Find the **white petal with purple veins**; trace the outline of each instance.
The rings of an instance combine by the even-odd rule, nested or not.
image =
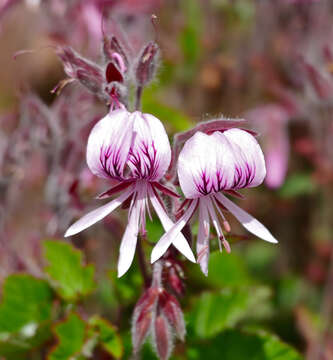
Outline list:
[[[133,123],[130,119],[130,113],[122,108],[111,112],[98,122],[93,128],[89,136],[88,140],[86,156],[88,166],[95,175],[106,178],[122,178],[124,167],[128,158],[128,154],[132,143],[132,133]]]
[[[232,143],[236,161],[236,169],[238,168],[241,174],[239,184],[234,186],[235,188],[250,187],[254,187],[260,185],[263,181],[266,175],[266,170],[264,156],[259,144],[253,136],[244,130],[234,128],[226,131],[222,134]]]
[[[133,128],[134,140],[131,149],[128,164],[132,171],[132,173],[135,177],[144,178],[154,181],[159,180],[165,173],[169,166],[171,158],[171,150],[168,137],[162,124],[159,119],[149,114],[143,114],[137,111],[131,114],[131,118],[133,122]]]
[[[195,198],[215,192],[230,188],[233,182],[234,168],[235,161],[231,146],[226,138],[220,132],[216,132],[211,135],[198,132],[186,142],[179,156],[178,165],[178,174],[179,180],[182,190],[187,198]]]
[[[215,195],[220,202],[229,210],[246,229],[253,234],[262,239],[269,242],[274,243],[278,242],[264,225],[262,224],[252,216],[242,209],[236,205],[225,196],[219,193]]]

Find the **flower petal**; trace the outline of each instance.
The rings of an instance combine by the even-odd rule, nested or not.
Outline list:
[[[151,263],[152,263],[159,259],[166,251],[171,244],[175,242],[182,230],[193,214],[196,208],[198,200],[194,200],[181,218],[165,233],[157,243],[153,249],[151,255]],[[179,245],[179,243],[176,244]]]
[[[133,122],[134,141],[131,149],[128,164],[131,169],[133,174],[135,177],[144,178],[154,181],[159,180],[165,173],[169,166],[171,158],[171,150],[169,140],[163,125],[162,124],[159,119],[150,114],[146,114],[136,111],[130,115]]]
[[[88,166],[92,172],[94,174],[100,177],[121,179],[123,174],[124,167],[126,163],[132,141],[132,130],[133,124],[130,120],[130,113],[122,108],[111,112],[98,122],[93,128],[89,136],[88,140],[86,156]]]
[[[151,188],[149,188],[149,194],[150,200],[160,220],[165,231],[169,230],[175,225],[168,216],[161,205],[156,196]],[[194,255],[187,241],[181,232],[173,239],[172,243],[180,252],[192,262],[196,262]],[[165,243],[164,247],[161,247],[159,252],[153,250],[154,256],[152,252],[152,262],[156,261],[160,257],[162,256],[171,244],[171,241],[169,244]]]
[[[274,188],[280,187],[283,183],[287,172],[289,156],[289,139],[287,131],[287,122],[282,119],[272,119],[276,121],[274,122],[272,121],[268,128],[269,133],[267,134],[264,148],[265,152],[267,168],[267,175],[265,181],[268,186]]]
[[[273,243],[277,243],[278,242],[268,230],[265,226],[245,211],[236,205],[226,197],[220,193],[215,195],[220,202],[228,209],[247,230],[263,240]]]
[[[186,142],[179,156],[178,165],[178,175],[181,188],[186,198],[196,198],[213,192],[217,192],[227,188],[230,188],[233,182],[235,160],[233,155],[232,148],[227,140],[222,133],[216,132],[211,135],[208,135],[198,131],[195,135]]]
[[[197,252],[197,261],[200,265],[202,271],[207,277],[208,273],[209,249],[209,239],[210,227],[208,210],[205,202],[200,200],[199,203],[199,226],[196,246]]]
[[[266,185],[273,188],[280,187],[283,183],[285,178],[288,166],[289,150],[289,141],[287,124],[295,110],[297,112],[298,105],[295,103],[295,99],[290,98],[288,93],[288,99],[291,103],[291,109],[279,104],[270,104],[259,106],[247,112],[245,118],[251,121],[261,134],[262,143],[264,150],[266,162],[267,174],[265,180]]]
[[[88,213],[69,227],[66,232],[64,236],[67,237],[74,235],[84,230],[97,222],[101,220],[109,214],[114,210],[121,205],[121,203],[125,200],[131,195],[133,191],[132,187],[126,191],[117,198],[106,204]]]
[[[138,235],[139,226],[140,210],[140,202],[143,200],[139,200],[134,203],[125,232],[121,241],[119,258],[118,263],[118,278],[124,275],[130,267],[133,261],[135,253]]]
[[[264,156],[260,147],[260,146],[254,137],[246,131],[235,128],[225,131],[223,134],[230,142],[233,147],[236,161],[235,165],[240,174],[237,180],[237,185],[234,185],[234,188],[253,187],[260,185],[263,181],[266,175],[266,170]]]

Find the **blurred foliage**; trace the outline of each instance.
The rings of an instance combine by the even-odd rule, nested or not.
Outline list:
[[[262,287],[241,288],[224,289],[219,292],[207,292],[202,294],[195,302],[191,320],[193,322],[195,334],[200,338],[211,337],[219,333],[226,328],[236,326],[236,324],[250,316],[255,316],[259,318],[256,309],[260,309],[261,316],[266,304],[265,303],[269,297],[270,293],[269,289]]]
[[[97,287],[93,279],[94,265],[84,265],[82,253],[70,244],[56,240],[45,240],[43,244],[46,263],[45,272],[46,280],[40,280],[28,275],[13,275],[7,278],[3,290],[3,298],[0,308],[0,354],[9,359],[21,358],[34,359],[34,350],[49,343],[49,360],[89,359],[97,351],[103,351],[117,358],[126,358],[131,354],[131,346],[127,331],[118,332],[117,328],[101,316],[85,313],[80,301],[95,295],[91,291]],[[269,360],[286,359],[297,360],[301,357],[290,347],[268,333],[254,330],[267,327],[274,314],[271,301],[276,301],[279,307],[296,306],[303,297],[299,287],[294,288],[291,280],[283,279],[278,285],[274,297],[272,284],[262,283],[251,275],[246,259],[251,257],[241,256],[237,253],[213,252],[210,257],[208,278],[204,276],[195,264],[191,265],[189,284],[196,282],[199,293],[189,294],[185,302],[188,335],[185,348],[181,347],[174,353],[173,359],[198,359],[204,356],[210,359],[219,359],[222,353],[226,359],[236,360],[251,355],[250,359]],[[108,303],[110,310],[122,307],[123,314],[131,310],[142,287],[142,279],[134,266],[125,277],[117,280],[115,271],[109,271],[104,287],[109,288]],[[147,343],[142,351],[145,359],[155,358],[154,352]],[[150,231],[156,236],[161,230],[157,227],[151,227]],[[82,282],[82,276],[88,270],[86,281]],[[215,345],[221,342],[222,348]],[[128,324],[123,324],[125,330]]]
[[[249,333],[237,330],[227,330],[216,337],[210,344],[209,347],[207,343],[203,343],[195,348],[190,349],[188,352],[188,359],[200,359],[204,357],[208,359],[216,360],[221,358],[221,352],[223,352],[223,359],[228,360],[248,359],[259,360],[301,360],[302,358],[298,353],[289,346],[285,344],[272,335],[264,332],[256,333]]]
[[[54,349],[51,352],[49,356],[50,360],[62,360],[69,359],[73,358],[78,360],[82,360],[84,357],[80,355],[81,352],[84,345],[85,335],[85,324],[83,320],[81,320],[79,316],[75,314],[70,314],[67,319],[62,322],[58,324],[54,327],[54,332],[58,339],[58,343]]]
[[[123,349],[121,340],[114,326],[97,315],[93,316],[87,321],[73,310],[82,311],[72,302],[89,294],[96,285],[93,279],[94,265],[86,266],[82,265],[83,253],[66,243],[54,240],[45,240],[44,245],[44,254],[49,265],[45,269],[45,275],[48,281],[37,279],[29,275],[10,275],[4,283],[2,301],[0,308],[0,355],[7,359],[34,358],[34,353],[38,347],[52,344],[52,338],[56,338],[56,345],[50,347],[48,358],[52,360],[78,359],[85,359],[91,357],[95,348],[99,346],[107,352],[117,358],[121,358]]]
[[[309,195],[314,194],[316,190],[316,186],[312,179],[310,174],[299,174],[295,173],[287,178],[285,182],[279,191],[280,198],[291,198],[300,196],[305,195]]]
[[[191,127],[192,123],[188,116],[178,109],[172,107],[160,101],[158,95],[158,89],[156,85],[152,85],[152,86],[144,91],[142,99],[142,107],[143,111],[148,113],[152,113],[166,124],[172,128],[173,132],[178,132],[183,131]]]
[[[59,295],[69,302],[76,301],[82,296],[89,294],[94,289],[94,268],[92,265],[86,266],[82,266],[82,255],[79,251],[75,250],[68,244],[55,241],[44,241],[45,257],[49,265],[45,269],[46,273],[50,276],[51,281]]]

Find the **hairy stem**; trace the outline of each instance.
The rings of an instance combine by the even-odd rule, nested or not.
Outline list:
[[[135,110],[140,110],[141,106],[141,102],[143,87],[139,85],[136,90],[135,103]]]
[[[154,287],[158,288],[162,287],[162,273],[164,262],[163,260],[159,260],[155,262],[153,266],[153,272],[152,287]]]

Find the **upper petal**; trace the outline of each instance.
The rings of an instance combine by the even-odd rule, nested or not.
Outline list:
[[[254,187],[260,185],[263,181],[266,175],[266,170],[264,156],[259,144],[253,136],[244,130],[235,128],[226,131],[223,133],[224,137],[228,139],[233,149],[235,161],[236,159],[235,166],[234,181],[232,188]]]
[[[86,155],[87,163],[90,169],[95,175],[106,178],[112,177],[120,180],[123,176],[123,172],[129,153],[132,141],[132,133],[133,123],[130,117],[130,113],[124,109],[120,109],[112,112],[107,115],[94,126],[89,136]]]
[[[222,133],[216,132],[211,135],[208,135],[201,132],[198,132],[186,142],[179,156],[178,163],[178,175],[181,188],[186,198],[195,198],[225,189],[231,187],[233,180],[233,176],[235,160],[233,155],[232,148],[227,140]]]
[[[131,169],[132,173],[135,177],[148,179],[152,181],[159,180],[165,173],[169,166],[171,158],[171,150],[169,140],[163,125],[162,124],[159,119],[150,114],[146,114],[136,111],[131,116],[133,123],[133,128],[134,140],[131,147],[128,165]]]

